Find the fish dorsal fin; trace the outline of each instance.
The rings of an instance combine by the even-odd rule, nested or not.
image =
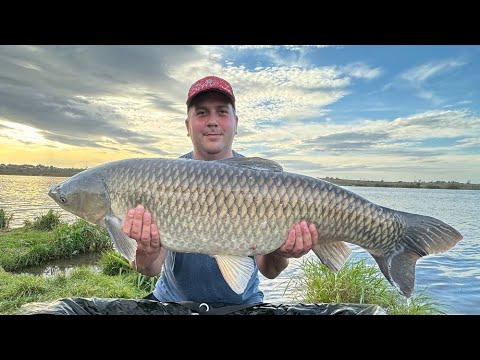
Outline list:
[[[254,271],[254,261],[251,257],[245,256],[221,255],[216,255],[215,258],[225,280],[233,291],[238,294],[243,294]]]
[[[282,166],[278,163],[274,161],[258,157],[239,157],[237,158],[233,158],[218,160],[217,161],[228,165],[247,168],[254,170],[282,172],[283,170]]]

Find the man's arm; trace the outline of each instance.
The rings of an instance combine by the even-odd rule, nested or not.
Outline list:
[[[160,273],[166,253],[166,249],[161,246],[159,231],[156,225],[152,221],[151,214],[140,205],[134,209],[130,209],[127,214],[122,229],[125,234],[137,241],[137,246],[136,257],[134,261],[130,262],[130,265],[139,272],[147,276],[155,276]]]
[[[307,225],[306,221],[302,221],[298,224],[294,225],[288,234],[288,237],[284,244],[277,250],[269,254],[256,256],[257,264],[260,272],[266,277],[270,279],[276,278],[288,265],[289,261],[288,259],[292,257],[298,258],[309,252],[312,248],[318,244],[318,232],[314,224]]]

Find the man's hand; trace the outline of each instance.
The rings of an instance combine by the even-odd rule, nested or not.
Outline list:
[[[167,251],[161,245],[159,232],[157,226],[152,221],[151,213],[145,210],[142,205],[138,205],[135,209],[130,209],[127,214],[122,229],[126,235],[137,241],[137,247],[135,263],[135,268],[140,272],[148,276],[154,276],[159,274]]]
[[[274,253],[282,256],[288,258],[295,257],[293,258],[298,258],[304,255],[309,252],[312,248],[318,244],[318,232],[314,224],[307,225],[306,221],[302,221],[299,223],[294,225],[288,233],[288,237],[284,244],[278,249]]]
[[[270,279],[276,278],[288,265],[288,258],[294,257],[298,258],[309,252],[318,242],[319,235],[315,225],[313,224],[308,225],[304,220],[299,223],[294,225],[289,232],[286,240],[280,248],[270,254],[264,255],[258,255],[256,258],[259,271],[266,277]]]

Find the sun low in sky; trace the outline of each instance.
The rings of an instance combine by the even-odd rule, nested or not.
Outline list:
[[[480,46],[230,46],[68,46],[0,46],[0,164],[35,164],[84,168],[119,159],[135,157],[177,157],[191,150],[184,123],[186,116],[186,95],[191,84],[202,77],[210,75],[220,76],[233,84],[240,129],[233,148],[247,156],[259,156],[278,161],[286,170],[312,176],[391,181],[436,180],[480,183]]]

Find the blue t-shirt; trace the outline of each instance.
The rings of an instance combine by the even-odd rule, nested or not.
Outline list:
[[[185,253],[175,252],[168,250],[163,266],[161,274],[153,294],[158,300],[168,302],[190,301],[212,303],[239,304],[250,304],[263,302],[263,293],[259,289],[258,267],[255,259],[252,255],[255,264],[254,271],[243,294],[238,294],[233,291],[225,281],[221,272],[215,259],[209,255],[194,253]],[[189,159],[193,159],[193,151],[180,157]],[[234,157],[244,157],[240,153],[233,152]]]

